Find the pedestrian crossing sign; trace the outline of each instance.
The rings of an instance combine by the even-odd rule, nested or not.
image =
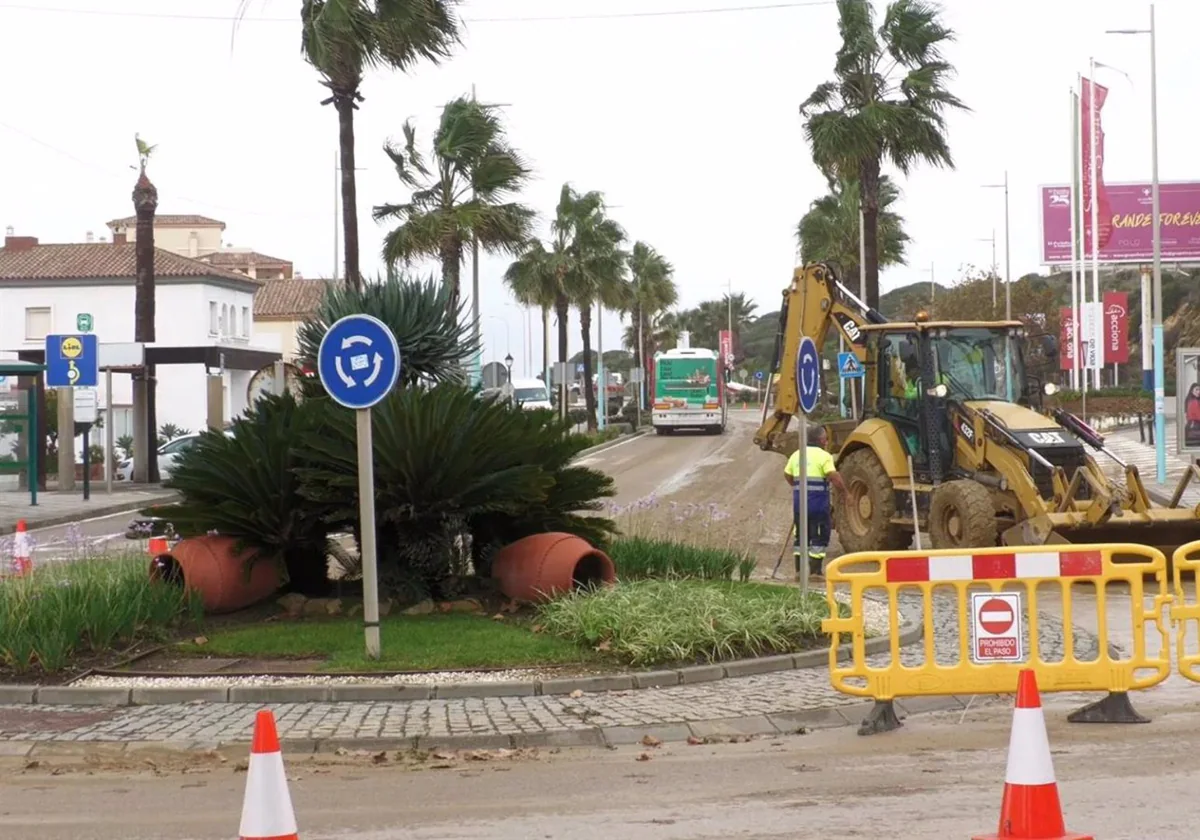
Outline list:
[[[862,378],[864,375],[864,369],[854,353],[848,352],[838,353],[838,368],[840,377],[844,379],[851,379]]]

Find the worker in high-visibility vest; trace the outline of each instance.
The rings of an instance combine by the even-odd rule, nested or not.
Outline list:
[[[821,575],[831,535],[831,486],[841,493],[845,493],[845,484],[836,467],[833,456],[827,449],[828,439],[824,427],[818,425],[810,428],[805,454],[807,475],[804,487],[807,493],[808,505],[807,533],[808,537],[808,561],[811,575]],[[800,453],[798,449],[789,459],[785,467],[785,480],[793,489],[793,505],[794,523],[798,528],[800,491],[798,486]]]

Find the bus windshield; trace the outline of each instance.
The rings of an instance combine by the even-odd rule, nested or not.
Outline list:
[[[1025,371],[1014,329],[976,328],[954,328],[940,331],[934,335],[932,343],[935,353],[938,381],[948,387],[950,396],[963,400],[989,399],[1011,401],[1023,393]]]

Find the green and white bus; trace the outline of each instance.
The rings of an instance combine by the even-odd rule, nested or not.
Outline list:
[[[655,354],[652,424],[657,434],[664,435],[683,428],[702,429],[709,434],[723,434],[727,421],[727,405],[717,351],[688,347],[685,333],[681,338],[681,347]]]

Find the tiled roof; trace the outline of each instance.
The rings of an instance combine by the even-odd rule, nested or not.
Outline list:
[[[273,257],[256,252],[232,251],[225,250],[203,255],[196,257],[199,261],[222,267],[241,269],[248,268],[252,263],[256,266],[288,266],[292,265],[291,261]]]
[[[155,226],[219,226],[224,230],[226,226],[224,222],[200,215],[188,214],[175,215],[167,214],[156,214],[154,218]],[[107,226],[112,227],[128,227],[135,226],[137,221],[136,215],[108,221]]]
[[[333,281],[325,279],[302,278],[268,280],[255,294],[254,307],[254,315],[256,319],[267,319],[296,320],[309,317],[315,313],[327,289]]]
[[[80,244],[48,244],[22,248],[0,248],[0,280],[119,278],[136,278],[136,244],[84,243]],[[243,282],[260,283],[242,274],[180,256],[156,247],[155,252],[155,277],[205,277],[235,279]]]

